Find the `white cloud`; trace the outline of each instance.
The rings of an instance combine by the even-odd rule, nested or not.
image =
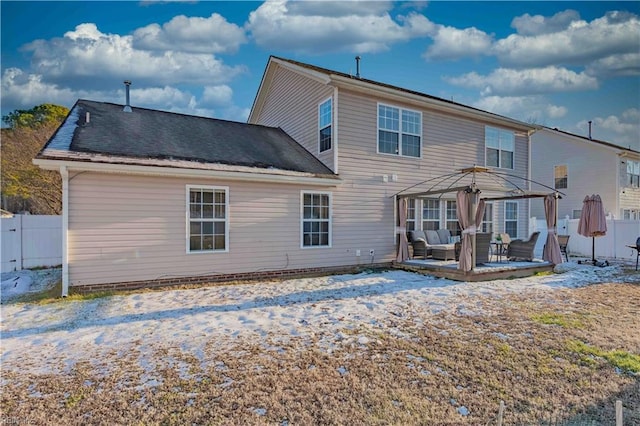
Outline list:
[[[589,64],[586,69],[586,74],[601,77],[630,76],[635,76],[640,75],[640,53],[629,53],[627,54],[613,55],[600,59]]]
[[[50,40],[38,40],[25,46],[24,50],[32,53],[32,66],[35,72],[55,81],[64,81],[66,85],[82,84],[81,80],[76,81],[77,77],[91,78],[94,85],[101,80],[112,84],[113,80],[127,79],[154,84],[173,84],[182,83],[215,84],[227,82],[245,70],[241,67],[230,67],[210,54],[197,54],[169,51],[156,54],[148,51],[136,50],[132,45],[132,36],[122,36],[115,34],[106,34],[99,31],[95,24],[86,23],[77,26],[75,30],[65,33],[64,37]]]
[[[596,117],[592,120],[592,138],[605,141],[640,151],[640,124],[638,121],[640,114],[637,109],[630,109],[623,112],[620,116],[612,115],[605,117]],[[588,120],[582,120],[576,124],[577,133],[587,136],[589,131],[589,127]]]
[[[352,2],[330,3],[330,7],[326,2],[289,2],[282,0],[264,2],[259,8],[251,12],[246,26],[257,44],[270,50],[290,50],[307,53],[319,53],[335,51],[345,51],[359,53],[384,51],[389,49],[392,44],[402,41],[407,41],[413,37],[424,36],[433,30],[433,24],[422,15],[412,13],[405,17],[398,17],[396,22],[388,13],[392,3],[384,2]]]
[[[492,37],[486,33],[475,28],[467,28],[462,30],[451,27],[445,27],[439,26],[433,38],[433,43],[427,50],[423,56],[428,59],[434,60],[443,59],[447,60],[460,58],[468,56],[477,56],[489,53],[492,41]]]
[[[587,90],[593,90],[598,88],[598,83],[596,79],[583,73],[577,73],[568,69],[549,66],[550,67],[518,70],[503,68],[498,68],[488,75],[484,76],[474,72],[468,73],[458,77],[448,77],[444,79],[451,84],[472,88],[480,89],[483,96],[498,95],[536,94]]]
[[[226,19],[217,13],[213,13],[209,18],[198,17],[187,17],[183,15],[177,16],[161,26],[155,23],[135,30],[133,34],[132,46],[136,49],[159,51],[169,50],[196,53],[235,53],[241,44],[246,43],[245,31],[233,23],[229,23]]]
[[[226,85],[221,85],[217,86],[205,86],[202,97],[201,102],[206,105],[218,106],[225,105],[230,105],[232,101],[233,93],[232,89]]]
[[[551,104],[547,98],[543,96],[488,96],[480,99],[472,105],[483,110],[510,117],[526,122],[535,124],[544,125],[550,120],[560,118],[566,115],[568,111],[566,107]]]
[[[621,12],[609,12],[604,16],[589,22],[574,19],[568,15],[557,19],[558,23],[551,25],[551,21],[559,15],[556,15],[548,21],[541,22],[538,28],[531,28],[532,19],[523,19],[514,24],[525,34],[513,34],[504,39],[497,41],[494,45],[493,52],[503,64],[516,67],[539,66],[554,64],[573,64],[586,65],[592,61],[613,55],[638,52],[640,41],[638,37],[640,30],[640,21],[637,15]],[[570,20],[566,28],[553,32],[545,32],[550,30]]]
[[[569,27],[572,22],[581,20],[578,12],[571,10],[566,10],[556,14],[549,18],[539,15],[532,16],[527,14],[514,18],[511,25],[520,34],[526,36],[553,33],[564,30]]]

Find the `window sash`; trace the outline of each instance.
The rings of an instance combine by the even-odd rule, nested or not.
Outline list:
[[[228,188],[187,186],[187,249],[188,253],[228,251]]]
[[[382,104],[378,104],[378,153],[397,155],[416,158],[421,158],[422,142],[422,116],[421,112],[391,106]]]
[[[422,202],[423,206],[422,211],[422,218],[423,230],[435,230],[440,229],[440,200],[436,199],[424,199]]]
[[[332,99],[330,98],[319,104],[318,109],[319,145],[319,152],[323,152],[332,148]]]
[[[487,126],[485,128],[485,164],[488,166],[500,168],[514,169],[515,136],[513,132]]]
[[[513,201],[505,201],[505,232],[512,238],[517,238],[518,230],[518,203]]]
[[[567,165],[559,165],[554,167],[554,184],[555,182],[554,189],[566,189],[568,184],[568,180]]]
[[[417,211],[416,210],[416,199],[407,199],[407,216],[406,231],[412,231],[416,229],[416,215]]]
[[[489,233],[493,234],[493,228],[494,230],[493,221],[493,203],[486,203],[483,218],[481,225],[481,231],[484,233]]]
[[[331,247],[331,198],[330,193],[310,192],[302,192],[301,231],[301,244],[303,248],[318,247]]]

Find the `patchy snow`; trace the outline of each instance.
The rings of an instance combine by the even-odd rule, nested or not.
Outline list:
[[[283,281],[137,293],[85,300],[61,300],[50,304],[11,303],[3,305],[0,329],[2,336],[1,362],[4,369],[24,372],[51,373],[66,371],[81,361],[88,361],[108,374],[110,353],[139,353],[139,365],[146,372],[142,386],[154,386],[158,383],[153,374],[154,359],[144,357],[155,348],[167,345],[191,353],[205,363],[205,347],[232,348],[241,337],[262,343],[273,350],[285,350],[271,345],[284,344],[293,336],[329,352],[340,345],[368,345],[376,329],[403,336],[402,321],[422,319],[443,310],[468,315],[483,315],[483,306],[474,300],[479,296],[501,297],[509,293],[533,291],[551,292],[557,289],[578,287],[592,283],[619,281],[620,268],[616,266],[601,268],[585,265],[576,265],[563,274],[540,275],[529,278],[470,283],[457,282],[400,270],[296,279]],[[5,301],[5,292],[14,294],[45,287],[46,275],[39,271],[21,271],[10,276],[2,275],[2,297]]]
[[[63,124],[58,130],[49,144],[46,148],[54,150],[69,151],[74,132],[78,126],[77,123],[79,119],[79,107],[77,104],[72,110]]]
[[[24,270],[6,273],[1,273],[0,299],[1,303],[6,303],[14,300],[29,293],[38,293],[53,287],[57,282],[61,280],[61,268],[49,268],[51,269],[29,270]]]

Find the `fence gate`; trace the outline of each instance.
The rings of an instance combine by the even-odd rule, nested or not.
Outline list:
[[[8,272],[28,268],[56,266],[62,264],[62,221],[60,216],[30,215],[17,215],[13,217],[0,219],[1,226],[0,245],[1,272]]]

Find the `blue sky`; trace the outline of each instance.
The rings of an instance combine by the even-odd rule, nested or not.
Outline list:
[[[78,98],[124,103],[124,79],[132,80],[131,105],[241,121],[246,120],[270,54],[280,56],[339,71],[355,73],[355,55],[361,55],[361,76],[454,101],[521,120],[587,136],[589,119],[593,122],[592,137],[640,150],[640,2],[499,2],[275,1],[267,2],[231,1],[179,2],[25,2],[1,1],[1,114],[50,102],[71,107]]]

